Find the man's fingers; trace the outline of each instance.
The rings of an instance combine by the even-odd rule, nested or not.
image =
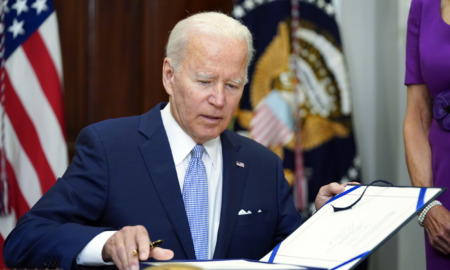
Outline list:
[[[115,259],[114,261],[117,266],[118,263],[122,266],[117,268],[121,269],[125,269],[128,268],[130,264],[130,260],[133,256],[132,257],[131,250],[133,250],[128,248],[123,244],[116,247],[117,257],[118,258],[117,261]]]
[[[137,228],[136,227],[135,243],[137,244],[137,248],[139,252],[139,258],[142,262],[143,261],[148,259],[150,255],[150,239],[147,230],[142,226],[136,226]]]
[[[169,260],[173,258],[174,254],[172,250],[157,247],[151,248],[150,245],[150,239],[147,230],[141,224],[136,226],[128,226],[124,227],[119,231],[113,234],[107,241],[102,252],[103,259],[106,261],[113,261],[119,270],[126,269],[139,269],[139,261],[144,261],[153,256],[157,260]],[[155,241],[155,246],[161,242],[159,241]]]
[[[142,226],[126,226],[114,234],[108,239],[102,252],[103,259],[106,261],[112,260],[116,265],[118,269],[139,269],[139,261],[140,257],[147,259],[149,254],[149,245],[150,241],[146,229]],[[139,249],[142,249],[140,253],[139,255]]]
[[[361,183],[359,182],[352,181],[350,182],[343,183],[344,187],[345,186],[349,184],[356,185],[361,185]]]
[[[326,202],[334,196],[341,193],[345,190],[345,185],[347,184],[340,184],[336,182],[331,183],[321,187],[316,197],[315,203],[316,209],[318,209],[323,206]]]
[[[139,269],[139,260],[144,260],[148,259],[149,252],[148,248],[150,241],[147,231],[144,226],[139,225],[131,227],[124,227],[123,229],[125,236],[125,243],[127,259],[127,263],[124,265],[126,269]]]
[[[106,262],[111,260],[114,262],[118,269],[123,269],[128,265],[128,261],[127,257],[126,250],[124,243],[124,234],[119,231],[109,238],[106,243],[104,249],[103,258]]]
[[[133,266],[138,266],[139,262],[138,256],[134,255],[133,250],[137,250],[137,245],[135,239],[136,231],[136,227],[127,226],[122,228],[119,235],[123,236],[122,239],[122,243],[116,247],[117,251],[118,251],[119,259],[124,270],[125,269],[129,269]]]
[[[332,188],[332,195],[334,196],[341,193],[345,190],[345,186],[348,184],[343,184],[333,183],[331,184]]]
[[[154,259],[159,260],[169,260],[173,258],[174,254],[172,250],[162,248],[158,247],[156,247],[151,250],[151,255]]]

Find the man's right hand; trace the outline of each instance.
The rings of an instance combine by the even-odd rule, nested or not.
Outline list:
[[[174,254],[172,250],[156,247],[150,250],[150,239],[147,230],[141,224],[136,226],[128,226],[124,227],[109,238],[105,244],[102,251],[102,255],[104,262],[113,261],[119,270],[123,270],[122,269],[137,270],[139,269],[139,261],[144,261],[151,257],[157,260],[169,260],[173,258]],[[139,251],[137,255],[133,250]]]

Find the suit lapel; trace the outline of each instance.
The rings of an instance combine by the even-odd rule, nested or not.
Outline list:
[[[140,149],[144,159],[151,179],[154,185],[160,200],[173,226],[179,240],[185,252],[186,259],[195,259],[195,253],[188,222],[180,189],[175,167],[168,140],[162,121],[160,114],[161,105],[156,107],[143,116],[140,124],[139,131],[149,139],[141,145]]]
[[[245,164],[246,160],[243,160],[239,153],[240,145],[234,145],[227,134],[229,131],[225,131],[221,137],[223,157],[223,176],[222,205],[220,222],[216,247],[214,254],[214,259],[225,258],[230,245],[230,243],[234,230],[236,221],[241,204],[246,180],[247,180],[248,170],[247,168],[236,165],[236,162],[242,162]]]

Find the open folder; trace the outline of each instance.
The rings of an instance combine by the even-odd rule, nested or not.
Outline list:
[[[288,237],[258,262],[242,260],[194,261],[180,263],[197,267],[201,269],[234,269],[230,266],[237,263],[241,269],[352,269],[368,256],[401,228],[429,203],[443,192],[444,188],[397,187],[354,185],[347,185],[346,190],[330,200]],[[172,261],[171,264],[177,263]]]
[[[440,188],[396,187],[352,185],[347,185],[346,191],[331,199],[300,227],[261,260],[267,262],[288,264],[327,269],[352,269],[394,234],[444,190]],[[360,198],[359,202],[347,210],[335,211],[335,208],[343,208],[354,203]]]

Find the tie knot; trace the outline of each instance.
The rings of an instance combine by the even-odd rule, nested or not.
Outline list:
[[[201,145],[197,144],[193,149],[191,152],[193,157],[194,158],[201,159],[202,155],[205,150],[205,148]]]

